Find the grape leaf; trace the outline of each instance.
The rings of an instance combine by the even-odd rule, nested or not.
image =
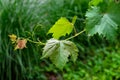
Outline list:
[[[111,2],[108,7],[107,13],[109,13],[109,17],[113,20],[120,26],[120,2],[118,3]]]
[[[52,37],[53,35],[53,38],[58,39],[62,36],[66,36],[64,35],[69,34],[72,32],[74,26],[73,25],[73,24],[68,21],[65,17],[61,17],[52,27],[51,29],[50,27],[50,31],[49,29],[48,34],[51,33],[53,33]]]
[[[64,40],[59,41],[61,40],[51,39],[49,40],[48,40],[44,48],[42,49],[44,49],[42,54],[42,58],[48,58],[49,56],[50,59],[56,66],[57,67],[60,69],[62,69],[64,66],[68,61],[68,57],[71,56],[72,60],[75,61],[76,61],[78,54],[78,50],[76,46],[73,42]]]
[[[99,7],[95,7],[95,6],[90,8],[87,12],[86,15],[86,30],[88,33],[88,35],[92,36],[97,33],[100,35],[102,35],[106,37],[107,39],[111,40],[115,40],[116,38],[118,26],[120,26],[120,18],[117,17],[120,16],[120,10],[117,9],[120,9],[120,4],[118,4],[111,2],[108,6],[108,8],[105,13],[101,12],[101,11]]]
[[[86,16],[86,30],[88,31],[89,35],[91,35],[91,31],[94,27],[95,25],[99,23],[99,22],[102,17],[102,15],[100,13],[100,8],[96,7],[92,7],[92,8],[88,10],[85,16]]]
[[[54,53],[56,52],[56,50],[59,46],[59,41],[54,39],[49,39],[51,40],[48,40],[44,48],[42,49],[44,49],[42,54],[42,58],[46,58],[50,56]]]
[[[66,40],[62,41],[68,50],[68,52],[69,50],[71,54],[70,54],[73,62],[75,62],[77,58],[78,54],[78,50],[76,46],[73,42],[69,41],[64,41]]]

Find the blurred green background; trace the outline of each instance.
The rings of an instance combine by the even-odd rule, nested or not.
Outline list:
[[[10,34],[15,34],[18,36],[27,37],[29,36],[32,40],[37,41],[35,40],[39,39],[44,42],[49,39],[51,38],[51,36],[46,34],[52,25],[61,17],[65,17],[71,21],[73,16],[76,15],[78,16],[75,26],[77,33],[85,28],[85,14],[88,8],[88,4],[90,0],[0,0],[0,80],[120,80],[120,53],[119,46],[120,46],[119,42],[120,38],[118,38],[118,41],[114,42],[109,42],[97,35],[96,35],[92,37],[88,37],[85,33],[72,39],[72,40],[77,46],[79,50],[79,55],[77,61],[74,63],[71,61],[67,63],[67,64],[62,71],[55,67],[49,60],[50,59],[40,59],[42,52],[42,50],[43,46],[36,45],[31,43],[28,43],[26,49],[14,51],[14,47],[12,45],[8,36]]]

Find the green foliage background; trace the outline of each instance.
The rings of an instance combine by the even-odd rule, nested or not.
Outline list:
[[[52,36],[50,35],[46,35],[46,34],[50,28],[61,16],[65,17],[71,21],[73,16],[76,15],[78,16],[75,26],[77,33],[85,28],[85,14],[88,8],[89,8],[88,3],[89,5],[90,0],[70,0],[72,1],[66,0],[15,0],[0,0],[0,80],[14,80],[12,79],[19,80],[46,80],[52,76],[58,79],[59,80],[116,80],[120,79],[120,51],[119,49],[120,45],[119,41],[120,39],[120,35],[117,36],[117,38],[116,42],[111,42],[102,37],[97,34],[92,37],[88,37],[85,33],[72,39],[72,40],[77,46],[79,50],[79,55],[77,60],[74,64],[71,60],[64,68],[62,71],[56,68],[49,60],[50,59],[43,59],[41,60],[40,58],[42,54],[42,46],[37,45],[30,43],[27,44],[27,48],[26,49],[14,51],[8,35],[13,33],[19,36],[27,37],[29,36],[32,40],[36,40],[39,39],[44,42]],[[66,38],[67,37],[62,37],[62,39]],[[120,29],[119,31],[118,29],[118,35],[119,33]],[[75,34],[73,32],[71,35]]]

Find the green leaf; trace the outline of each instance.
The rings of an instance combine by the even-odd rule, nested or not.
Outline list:
[[[65,17],[61,17],[52,27],[49,31],[48,34],[51,33],[53,33],[52,37],[53,35],[53,38],[58,39],[62,36],[65,36],[67,33],[69,35],[72,31],[74,26],[73,25],[73,24],[68,21]]]
[[[49,39],[51,40],[48,40],[44,48],[42,49],[44,49],[42,54],[42,58],[46,58],[50,56],[54,53],[55,53],[59,46],[59,41],[54,39]]]
[[[100,13],[100,8],[96,7],[92,7],[92,9],[89,9],[86,14],[85,17],[86,15],[86,30],[88,31],[89,35],[91,35],[91,31],[95,26],[96,25],[97,25],[102,17],[102,15]]]
[[[106,12],[103,13],[99,7],[93,7],[87,11],[86,16],[86,30],[88,33],[88,35],[92,36],[97,33],[100,35],[102,35],[106,37],[107,39],[111,40],[115,40],[116,38],[118,26],[120,26],[120,17],[119,19],[120,14],[120,10],[117,9],[120,9],[120,4],[117,4],[112,2],[110,3],[109,3],[108,7],[106,11]]]
[[[77,58],[78,54],[78,50],[76,46],[73,42],[64,40],[65,41],[62,41],[64,44],[67,50],[70,51],[71,55],[71,58],[73,62],[75,62]]]
[[[118,3],[111,2],[108,7],[107,13],[109,13],[109,17],[113,20],[120,26],[120,9],[119,11],[120,7],[120,2]]]
[[[91,0],[89,3],[90,7],[92,5],[96,6],[100,3],[104,1],[102,0]]]
[[[77,19],[77,16],[74,16],[72,20],[73,25],[74,25]]]
[[[48,58],[49,56],[50,59],[56,66],[57,67],[60,69],[62,69],[64,66],[68,61],[68,57],[71,56],[72,60],[75,61],[76,61],[78,54],[78,50],[76,46],[73,42],[64,40],[58,41],[60,40],[53,39],[49,39],[51,40],[48,40],[44,48],[43,47],[44,50],[43,51],[42,58]]]

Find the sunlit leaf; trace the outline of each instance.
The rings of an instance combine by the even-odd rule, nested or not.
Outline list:
[[[104,1],[102,0],[91,0],[89,3],[90,6],[93,5],[95,6]]]
[[[58,39],[62,36],[65,36],[67,33],[68,35],[72,32],[73,28],[73,24],[68,21],[65,17],[61,17],[52,27],[52,29],[51,27],[48,33],[49,35],[49,33],[53,33],[52,37],[53,35],[53,38]]]

